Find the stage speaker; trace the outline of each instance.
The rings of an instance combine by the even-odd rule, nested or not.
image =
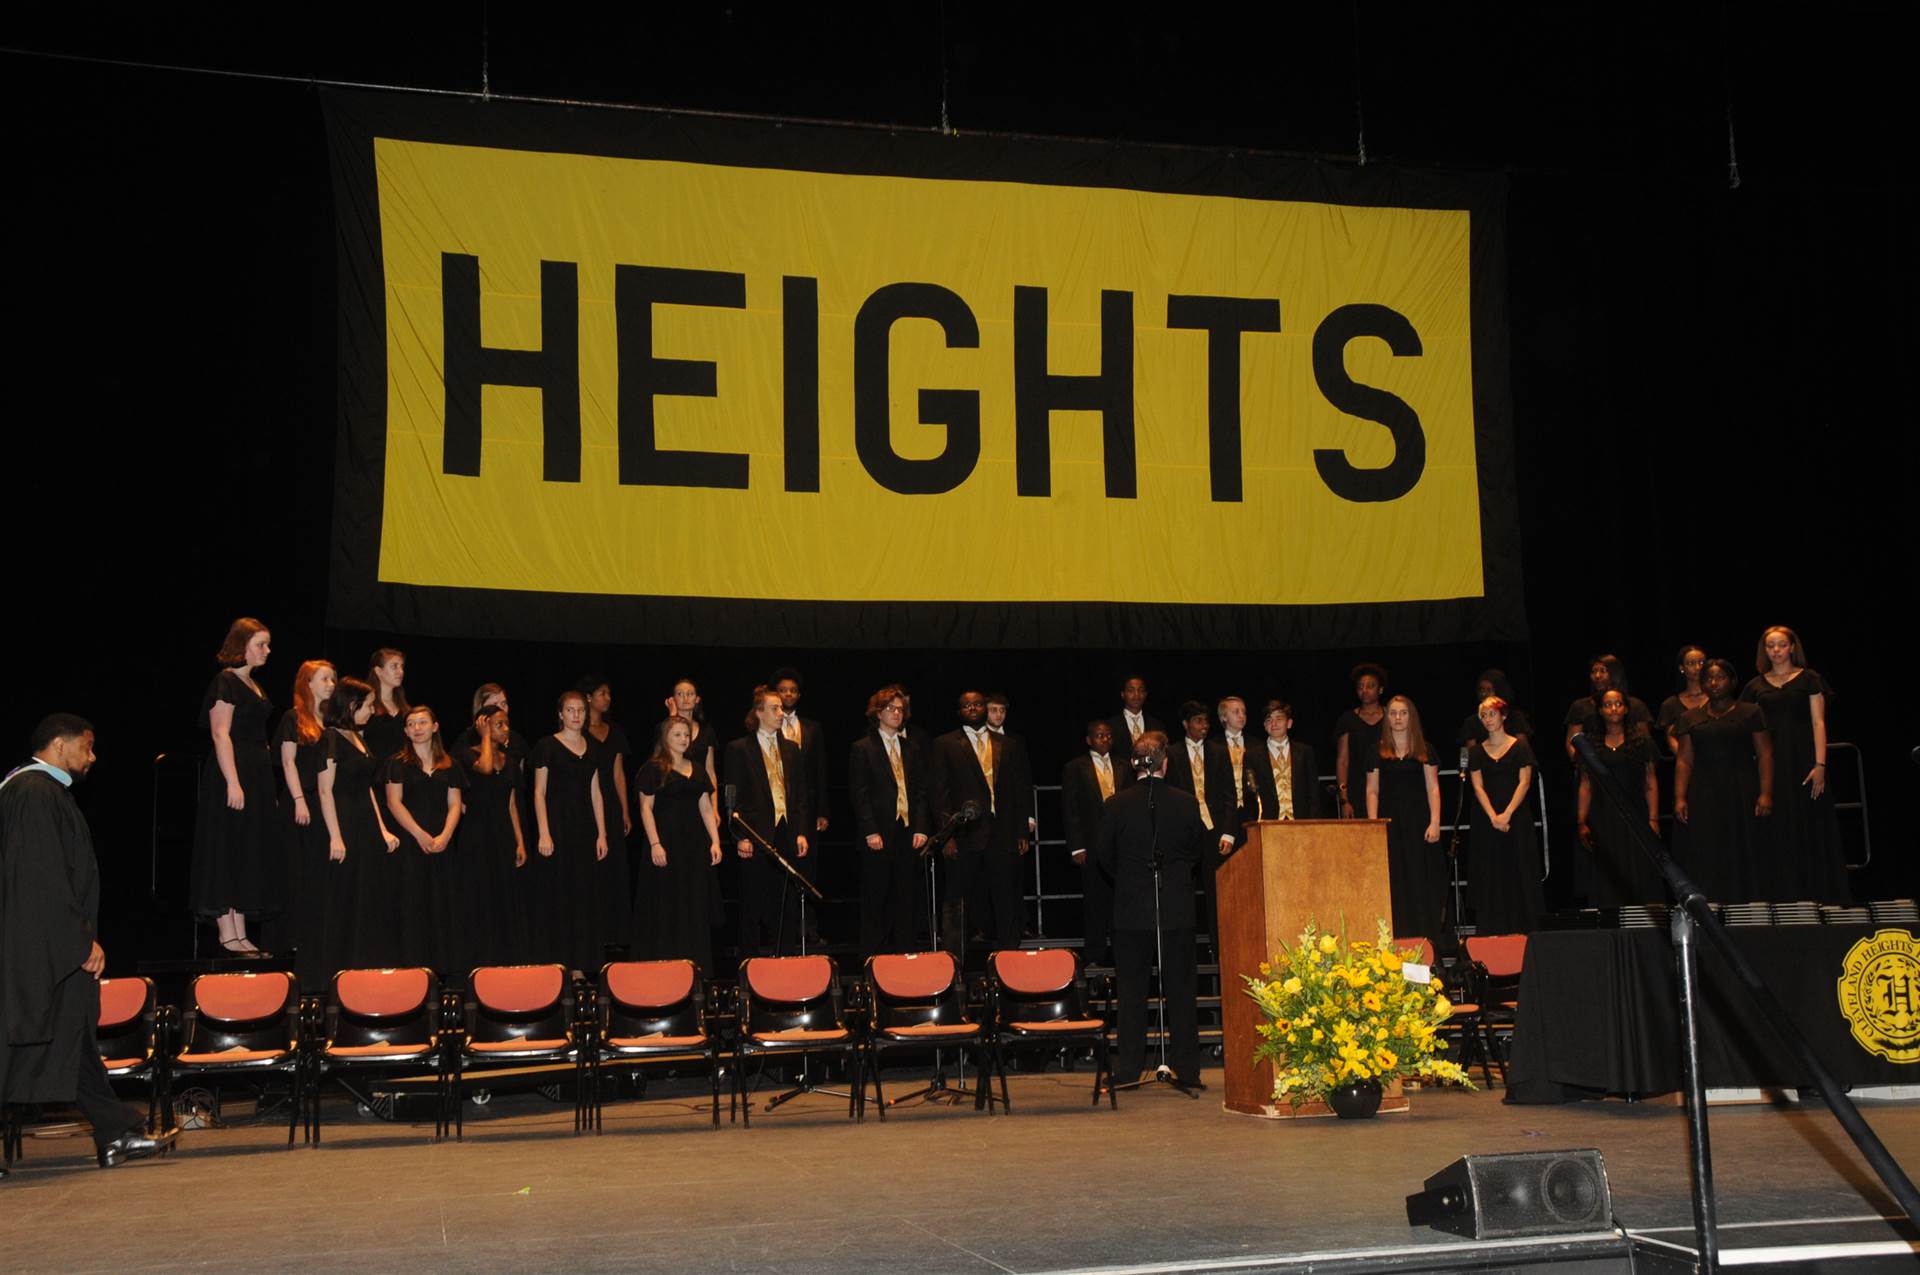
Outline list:
[[[1406,1197],[1409,1225],[1426,1226],[1476,1239],[1508,1238],[1603,1230],[1612,1227],[1611,1199],[1602,1156],[1596,1149],[1465,1156],[1426,1180],[1424,1191]]]

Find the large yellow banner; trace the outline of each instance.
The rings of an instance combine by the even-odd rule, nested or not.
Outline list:
[[[373,142],[384,287],[387,396],[378,578],[384,583],[593,594],[805,600],[1321,604],[1475,598],[1483,594],[1480,503],[1475,456],[1468,212],[1256,200],[1080,186],[835,174],[380,139]]]

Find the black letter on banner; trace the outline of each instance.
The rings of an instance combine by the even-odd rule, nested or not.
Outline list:
[[[1238,502],[1243,499],[1242,426],[1240,407],[1241,333],[1281,331],[1279,300],[1205,296],[1172,295],[1168,302],[1168,328],[1208,331],[1208,417],[1211,499],[1217,502]]]
[[[737,273],[674,268],[615,265],[618,388],[617,399],[619,480],[620,484],[743,489],[748,487],[749,457],[745,454],[684,450],[662,450],[655,445],[655,396],[715,397],[717,393],[716,365],[710,361],[661,358],[653,356],[653,306],[657,304],[745,308],[745,275]]]
[[[544,448],[542,478],[549,482],[578,482],[580,470],[580,412],[577,268],[574,262],[541,261],[542,346],[537,350],[484,347],[481,340],[478,258],[468,254],[442,253],[444,402],[443,473],[475,476],[480,474],[482,445],[481,392],[485,384],[531,387],[541,389]]]
[[[903,494],[938,494],[955,489],[969,477],[978,463],[981,439],[979,393],[973,390],[923,389],[919,390],[920,423],[947,427],[946,446],[939,456],[924,460],[903,459],[892,447],[889,390],[891,327],[902,318],[929,318],[941,326],[948,348],[979,348],[978,323],[962,298],[942,286],[924,283],[893,283],[877,289],[862,306],[854,325],[855,447],[866,470],[881,486]]]
[[[1389,392],[1353,381],[1344,367],[1344,348],[1357,337],[1375,337],[1386,341],[1393,354],[1402,358],[1423,354],[1420,338],[1407,318],[1391,308],[1376,304],[1350,304],[1334,310],[1315,331],[1312,359],[1317,385],[1327,401],[1342,412],[1386,426],[1395,442],[1395,459],[1379,469],[1360,469],[1352,465],[1340,449],[1315,449],[1313,459],[1324,482],[1336,496],[1359,503],[1390,501],[1404,496],[1419,482],[1424,470],[1426,442],[1420,419],[1407,403]]]
[[[1048,294],[1044,287],[1015,286],[1014,345],[1016,420],[1016,486],[1020,496],[1046,497],[1051,494],[1050,414],[1060,410],[1097,410],[1102,414],[1105,493],[1108,498],[1136,497],[1134,413],[1132,292],[1103,290],[1101,305],[1101,371],[1096,375],[1062,375],[1049,373],[1047,352]]]
[[[814,277],[783,277],[783,346],[785,489],[790,492],[819,492],[819,410],[818,289]]]

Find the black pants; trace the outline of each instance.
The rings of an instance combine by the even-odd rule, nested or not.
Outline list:
[[[993,950],[1017,949],[1020,945],[1024,915],[1021,872],[1027,861],[1010,845],[1003,847],[990,841],[979,848],[963,847],[958,855],[948,861],[946,903],[971,902],[976,881],[983,882],[992,916],[967,915],[965,922],[969,928],[977,926],[986,934]]]
[[[1084,938],[1082,954],[1084,964],[1105,964],[1110,958],[1113,912],[1112,882],[1089,855],[1086,863],[1081,866],[1084,922]]]
[[[879,852],[870,848],[862,837],[856,852],[860,855],[860,935],[862,951],[867,955],[918,950],[916,935],[924,901],[924,859],[912,849],[912,830],[895,820],[882,831],[883,847]]]
[[[799,950],[798,885],[792,884],[785,870],[761,847],[755,843],[753,857],[740,861],[740,905],[739,956],[781,954]],[[775,826],[767,837],[790,862],[799,863],[792,824],[784,821]]]
[[[77,1070],[74,1104],[92,1127],[97,1150],[128,1132],[145,1125],[146,1116],[119,1100],[113,1091],[98,1051],[94,1025],[100,1016],[97,983],[89,992],[85,1036]],[[83,973],[76,976],[92,982],[91,977]]]
[[[1156,936],[1153,930],[1116,929],[1113,934],[1119,1007],[1118,1049],[1113,1072],[1118,1083],[1127,1083],[1139,1076],[1148,1060],[1146,1034],[1151,1023],[1147,1003],[1153,983],[1151,975],[1156,949]],[[1190,1081],[1199,1079],[1200,1056],[1197,1031],[1197,985],[1194,931],[1188,927],[1165,930],[1161,991],[1165,1000],[1168,1062],[1179,1079]]]

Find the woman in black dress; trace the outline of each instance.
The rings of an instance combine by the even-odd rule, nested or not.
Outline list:
[[[382,764],[368,752],[362,733],[373,712],[375,694],[372,686],[355,678],[341,678],[323,713],[328,729],[318,789],[334,878],[329,893],[324,969],[389,967],[399,963],[398,865],[394,855],[401,843],[385,823],[376,789]]]
[[[1387,681],[1387,671],[1379,664],[1363,663],[1352,668],[1350,676],[1358,702],[1357,706],[1342,713],[1336,721],[1334,742],[1338,791],[1339,817],[1355,818],[1355,807],[1349,784],[1364,784],[1379,748],[1385,712],[1380,703]]]
[[[714,734],[708,727],[696,685],[689,678],[680,678],[674,683],[671,694],[664,703],[669,717],[677,716],[691,723],[693,737],[686,754],[698,769],[705,771],[710,788],[719,792],[716,757],[717,748]]]
[[[1835,808],[1828,790],[1826,702],[1830,690],[1819,673],[1808,667],[1799,638],[1792,629],[1779,625],[1764,631],[1755,657],[1759,675],[1746,684],[1739,699],[1759,705],[1769,728],[1778,780],[1771,835],[1777,842],[1776,858],[1799,888],[1794,898],[1828,902],[1844,902],[1850,897]]]
[[[1685,713],[1706,704],[1707,696],[1702,684],[1702,675],[1708,657],[1703,647],[1692,644],[1682,646],[1676,657],[1676,692],[1661,703],[1656,719],[1654,733],[1657,743],[1671,755],[1678,753],[1678,743],[1674,729]]]
[[[191,898],[196,915],[216,920],[219,941],[224,953],[252,957],[262,953],[247,937],[246,913],[277,913],[283,908],[286,889],[284,838],[277,810],[273,761],[268,738],[273,706],[255,679],[271,653],[270,633],[259,620],[244,617],[233,621],[215,659],[221,667],[204,695],[199,719],[210,733],[213,764],[202,767],[191,874]]]
[[[1631,722],[1625,696],[1611,689],[1601,697],[1599,726],[1591,733],[1607,769],[1618,781],[1634,804],[1625,812],[1603,794],[1596,796],[1594,779],[1582,764],[1577,800],[1578,836],[1593,858],[1586,876],[1588,901],[1597,908],[1658,902],[1669,896],[1663,880],[1639,843],[1633,825],[1647,826],[1658,839],[1659,786],[1655,766],[1655,746],[1645,725]]]
[[[402,960],[408,965],[423,966],[444,973],[462,973],[469,968],[470,938],[465,932],[458,899],[465,893],[457,881],[459,866],[450,852],[463,813],[465,776],[444,748],[435,714],[427,705],[413,705],[403,721],[408,745],[386,763],[385,797],[392,827],[403,837],[400,858]]]
[[[466,809],[458,829],[457,864],[464,897],[456,900],[463,913],[466,933],[472,936],[471,960],[474,965],[519,963],[529,959],[524,892],[520,887],[528,858],[520,812],[521,769],[511,747],[512,734],[508,712],[491,704],[477,711],[470,734],[475,741],[458,759],[467,778]]]
[[[1469,745],[1469,773],[1475,799],[1470,821],[1470,903],[1474,910],[1477,931],[1484,934],[1530,933],[1545,910],[1536,826],[1528,799],[1537,762],[1526,738],[1507,733],[1507,703],[1495,695],[1482,701],[1478,714],[1488,739]]]
[[[607,856],[606,814],[590,739],[584,732],[588,712],[584,695],[568,690],[558,703],[560,730],[535,743],[532,760],[535,775],[534,804],[538,836],[535,881],[541,893],[533,900],[541,918],[531,927],[536,944],[535,960],[564,962],[578,972],[597,973],[602,963],[605,934],[599,899],[599,862]]]
[[[626,732],[607,716],[613,701],[609,680],[598,675],[582,678],[577,688],[586,698],[589,712],[586,732],[593,744],[603,804],[610,806],[607,818],[608,856],[599,862],[603,933],[616,941],[632,929],[634,912],[628,845],[633,827],[627,784],[627,768],[634,754]]]
[[[1679,744],[1674,779],[1675,856],[1691,878],[1716,902],[1744,902],[1781,894],[1778,865],[1768,861],[1761,822],[1771,817],[1774,770],[1771,740],[1760,708],[1734,699],[1735,670],[1727,660],[1709,659],[1703,679],[1709,702],[1683,715],[1676,727]]]
[[[1456,734],[1455,747],[1460,749],[1487,740],[1487,729],[1482,719],[1480,706],[1490,697],[1498,698],[1508,705],[1506,723],[1509,735],[1524,738],[1531,742],[1534,733],[1531,721],[1525,710],[1515,706],[1515,693],[1509,680],[1502,670],[1490,667],[1477,677],[1474,697],[1475,709],[1464,718]]]
[[[364,731],[365,741],[372,755],[383,762],[397,755],[405,745],[404,723],[409,707],[403,688],[406,661],[403,651],[392,648],[383,648],[372,653],[367,681],[377,689],[374,715]]]
[[[661,723],[653,754],[636,775],[641,824],[650,847],[643,872],[650,875],[641,897],[653,901],[649,917],[640,917],[634,936],[634,952],[660,958],[693,959],[704,973],[712,974],[711,914],[717,884],[715,870],[723,858],[711,782],[686,754],[692,739],[692,723],[676,715]]]
[[[300,665],[292,686],[292,708],[282,716],[274,736],[274,749],[286,790],[283,805],[290,888],[288,903],[289,932],[297,955],[296,972],[303,985],[317,992],[333,972],[324,968],[326,946],[325,931],[330,881],[327,830],[318,813],[318,775],[324,763],[326,726],[321,716],[336,687],[336,669],[325,660],[309,660]]]
[[[1424,937],[1438,942],[1444,917],[1449,878],[1444,852],[1438,846],[1440,831],[1440,801],[1436,765],[1422,731],[1417,710],[1405,696],[1394,696],[1384,709],[1383,730],[1372,754],[1360,760],[1368,764],[1365,781],[1365,806],[1368,819],[1387,818],[1393,934],[1403,937]]]
[[[1603,653],[1589,662],[1590,693],[1572,702],[1565,718],[1565,752],[1570,761],[1576,758],[1573,740],[1575,736],[1589,729],[1596,729],[1599,717],[1598,707],[1601,696],[1609,689],[1618,690],[1628,699],[1630,721],[1643,724],[1650,723],[1653,717],[1644,703],[1630,693],[1625,666],[1617,656]]]

